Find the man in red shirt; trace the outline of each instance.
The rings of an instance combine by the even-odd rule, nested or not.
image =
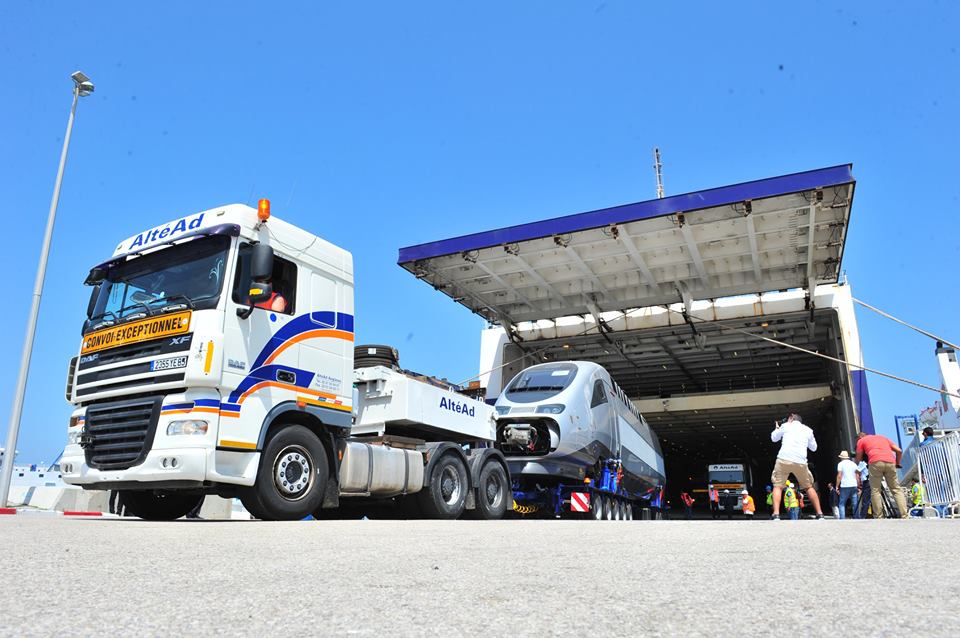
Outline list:
[[[881,435],[869,435],[860,431],[856,448],[856,460],[859,464],[866,456],[869,466],[871,502],[874,519],[883,518],[883,506],[881,493],[882,487],[881,479],[885,479],[888,487],[892,492],[897,504],[901,518],[907,518],[908,510],[905,497],[898,481],[896,469],[901,467],[901,460],[902,450],[889,439]]]

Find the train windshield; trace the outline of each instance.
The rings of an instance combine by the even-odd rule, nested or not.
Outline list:
[[[547,399],[557,394],[567,388],[573,380],[577,372],[577,368],[574,364],[558,363],[538,366],[528,369],[519,374],[508,387],[505,393],[509,400],[516,403],[532,403]]]

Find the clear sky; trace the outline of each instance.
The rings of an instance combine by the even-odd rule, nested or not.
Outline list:
[[[77,352],[88,290],[81,285],[88,267],[110,254],[117,241],[161,222],[222,204],[272,198],[274,212],[354,252],[358,343],[395,343],[404,366],[460,381],[477,373],[481,320],[396,266],[398,247],[654,197],[651,147],[662,147],[668,195],[852,161],[858,184],[843,266],[858,297],[953,340],[960,339],[956,288],[960,90],[960,11],[952,2],[795,3],[691,3],[591,2],[111,3],[3,2],[0,6],[0,171],[6,232],[2,252],[6,365],[0,366],[0,429],[6,430],[36,265],[70,101],[70,73],[81,68],[96,82],[96,93],[80,103],[49,265],[20,440],[21,461],[50,460],[62,449],[69,407],[63,396],[68,359]],[[932,342],[863,311],[858,314],[866,364],[938,385]],[[870,388],[877,424],[891,434],[893,414],[916,412],[935,401],[935,394],[871,376]]]

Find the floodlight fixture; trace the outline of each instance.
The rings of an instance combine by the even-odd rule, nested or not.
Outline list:
[[[80,71],[76,71],[70,76],[74,81],[76,86],[75,89],[80,97],[84,97],[94,92],[94,85],[90,79],[90,78]]]

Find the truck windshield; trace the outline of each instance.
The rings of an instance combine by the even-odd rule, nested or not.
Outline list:
[[[556,395],[570,385],[576,375],[577,367],[571,364],[560,363],[535,366],[520,373],[510,384],[505,393],[506,397],[511,401],[517,403],[531,403],[541,401]]]
[[[150,314],[172,304],[181,304],[196,309],[215,307],[222,291],[225,274],[227,252],[231,239],[225,236],[210,236],[179,244],[129,260],[110,269],[101,285],[94,310],[87,324],[95,324],[102,321],[117,321],[138,313]]]
[[[744,474],[742,470],[728,470],[724,471],[709,471],[709,478],[711,482],[720,483],[744,483]]]

